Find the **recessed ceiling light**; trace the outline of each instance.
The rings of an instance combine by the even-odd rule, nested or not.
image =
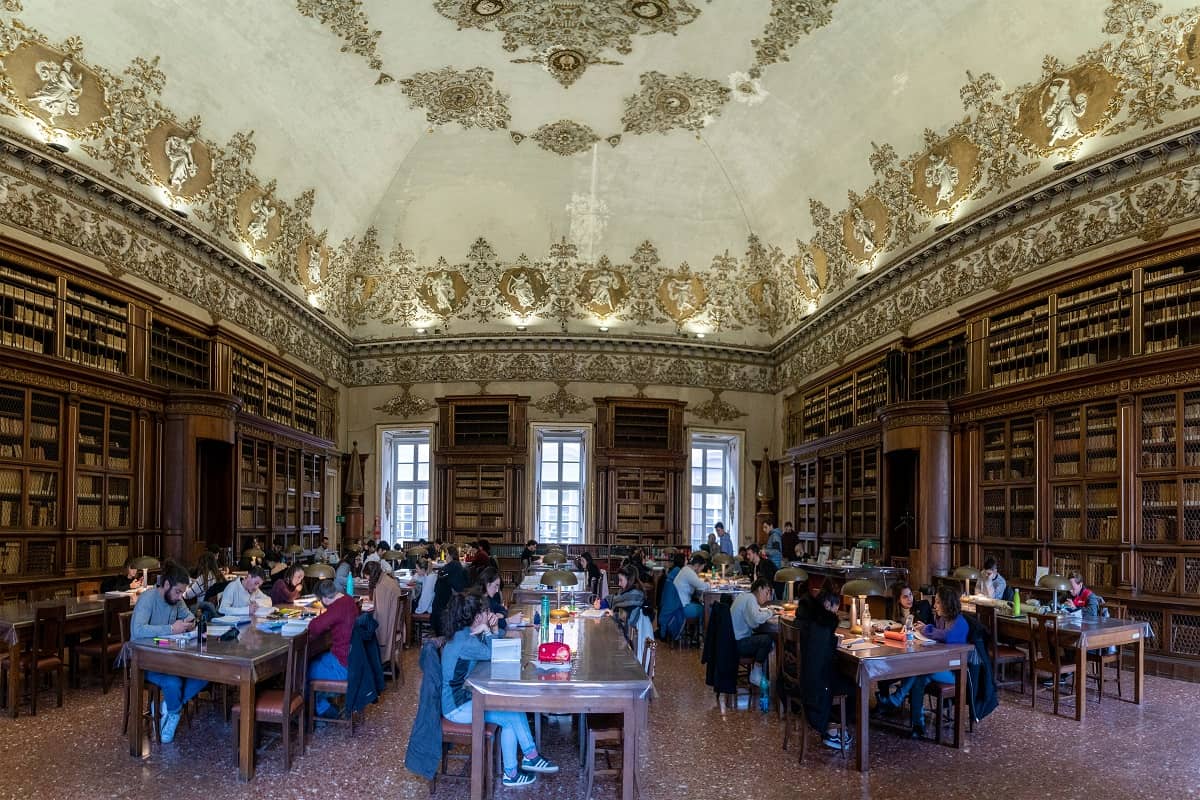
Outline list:
[[[609,327],[605,326],[600,326],[599,329],[600,332],[605,333],[609,331]]]
[[[519,325],[515,328],[519,331],[525,331],[527,330],[527,326],[523,325]]]
[[[66,153],[69,151],[69,147],[65,144],[59,141],[50,141],[46,143],[50,148],[55,150],[61,153]]]
[[[419,334],[425,334],[426,332],[426,328],[421,327],[423,328],[416,328],[416,333]]]
[[[702,332],[698,332],[697,334],[696,332],[696,338],[699,339],[704,339],[706,335],[706,334]]]
[[[1061,162],[1057,163],[1053,166],[1053,170],[1060,171],[1068,168],[1074,165],[1075,162],[1072,160],[1066,160]]]

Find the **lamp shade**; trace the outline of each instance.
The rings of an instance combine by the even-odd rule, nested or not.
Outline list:
[[[331,580],[335,577],[336,573],[334,568],[328,564],[318,563],[305,567],[304,573],[307,578],[326,580]]]
[[[254,558],[261,559],[265,557],[264,551],[259,548],[252,548],[245,551],[243,551],[243,555],[250,558]]]
[[[386,560],[396,560],[405,558],[405,552],[397,550],[388,550],[383,553],[382,558]]]
[[[710,560],[712,557],[710,553],[705,550],[692,550],[689,557],[698,555],[702,557],[706,560]]]
[[[978,571],[975,567],[968,565],[964,565],[955,569],[953,576],[956,580],[962,581],[969,580],[978,580],[980,576]]]
[[[294,543],[285,548],[285,553],[292,555],[298,555],[303,552],[303,548],[298,544]]]
[[[554,569],[545,571],[541,578],[541,583],[546,586],[550,587],[559,588],[573,586],[577,585],[577,579],[573,572],[565,570]]]
[[[353,543],[347,546],[347,551],[354,553],[360,553],[363,549],[362,545],[358,543]]]
[[[727,566],[736,562],[734,557],[724,553],[716,554],[712,559],[712,564],[719,566]]]
[[[843,594],[855,596],[883,596],[884,592],[882,587],[875,581],[867,579],[857,579],[845,582],[842,589]]]
[[[774,576],[775,582],[784,583],[794,583],[807,581],[809,577],[805,570],[800,568],[788,567],[777,571]]]
[[[546,553],[542,558],[542,562],[545,564],[561,564],[566,562],[566,556],[562,551],[552,550]]]
[[[872,539],[862,539],[856,542],[856,547],[867,550],[879,550],[879,541]]]
[[[1048,574],[1041,577],[1038,582],[1038,586],[1042,588],[1057,592],[1070,590],[1070,585],[1068,579],[1062,575],[1052,574]]]
[[[420,558],[428,556],[428,546],[411,547],[405,551],[404,550],[405,555],[412,558]]]
[[[147,555],[143,555],[133,560],[131,566],[136,569],[141,570],[147,570],[158,569],[160,566],[160,561],[155,557]]]

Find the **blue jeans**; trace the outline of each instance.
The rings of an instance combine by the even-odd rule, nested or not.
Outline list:
[[[904,697],[908,696],[910,702],[911,722],[913,728],[919,730],[924,727],[924,695],[927,685],[931,682],[936,682],[953,684],[955,680],[954,672],[946,671],[941,671],[937,673],[908,677],[898,681],[898,690],[891,695],[896,698],[897,706],[903,702]]]
[[[524,712],[508,711],[486,711],[484,717],[486,723],[499,725],[503,767],[510,774],[517,770],[517,750],[518,744],[523,752],[527,754],[535,750],[535,745],[527,717]],[[446,719],[459,724],[472,724],[472,701],[468,701],[444,715]]]
[[[704,606],[700,603],[694,602],[690,602],[683,607],[683,612],[686,619],[700,619],[703,615]]]
[[[160,687],[163,699],[166,704],[168,713],[175,714],[179,713],[182,707],[208,685],[207,681],[195,678],[185,678],[175,675],[146,671],[143,676],[146,680]]]
[[[327,651],[310,663],[308,669],[308,679],[313,680],[322,680],[345,681],[348,677],[348,667],[341,664],[332,651]],[[319,715],[325,715],[331,707],[327,693],[316,693],[316,707],[315,712]]]

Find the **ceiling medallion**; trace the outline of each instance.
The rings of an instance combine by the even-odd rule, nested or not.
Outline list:
[[[663,133],[678,128],[698,132],[717,114],[730,97],[732,91],[718,81],[694,77],[686,73],[676,76],[669,76],[653,71],[641,75],[641,92],[626,98],[622,123],[626,132],[641,134],[655,132]]]
[[[764,67],[782,61],[788,61],[787,51],[799,41],[801,37],[829,23],[832,19],[832,8],[838,0],[772,0],[769,20],[760,38],[752,40],[755,54],[755,62],[750,74],[756,77],[760,76]]]
[[[214,178],[212,157],[207,147],[195,131],[200,124],[197,117],[183,126],[169,119],[162,121],[147,133],[142,150],[143,163],[151,177],[175,198],[191,201],[202,195],[210,187]]]
[[[438,71],[418,73],[399,82],[412,106],[425,108],[427,122],[436,125],[457,122],[465,128],[475,127],[489,130],[506,129],[511,117],[506,103],[509,96],[493,88],[493,71],[480,67],[459,71],[449,66]]]
[[[544,149],[565,156],[569,156],[585,151],[601,138],[589,127],[570,120],[562,120],[552,123],[542,125],[530,137]]]
[[[82,45],[78,39],[71,39],[63,51],[35,41],[24,41],[3,57],[4,72],[3,91],[18,109],[41,122],[47,129],[78,138],[91,138],[98,134],[110,112],[106,99],[106,90],[98,74],[78,60]]]
[[[546,68],[563,86],[568,87],[592,64],[621,64],[604,58],[602,53],[611,50],[623,55],[632,52],[632,37],[659,34],[673,34],[699,17],[700,10],[684,0],[533,0],[434,0],[434,7],[440,14],[457,23],[459,29],[470,28],[503,34],[503,48],[511,53],[523,48],[533,51],[531,55],[518,59],[513,63],[537,63]]]
[[[765,100],[769,93],[764,89],[759,78],[753,77],[748,73],[739,71],[729,74],[729,87],[735,101],[751,106],[760,104]]]
[[[932,214],[949,213],[959,202],[970,194],[978,178],[980,160],[980,148],[965,135],[957,134],[936,142],[913,164],[910,190],[915,198]]]
[[[1028,141],[1037,155],[1046,156],[1057,150],[1068,149],[1109,122],[1120,108],[1122,97],[1119,80],[1099,62],[1086,62],[1069,69],[1054,69],[1051,61],[1052,68],[1043,81],[1027,92],[1020,102],[1016,128]]]

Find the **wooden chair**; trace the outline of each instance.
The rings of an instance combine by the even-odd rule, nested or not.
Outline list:
[[[984,630],[987,649],[992,662],[992,670],[996,687],[1011,686],[1014,682],[1019,683],[1023,695],[1025,680],[1025,666],[1029,658],[1028,653],[1016,647],[1001,642],[998,637],[998,629],[995,607],[980,605],[977,609],[979,621]],[[1019,682],[1010,679],[1002,680],[1001,675],[1006,674],[1006,670],[1001,670],[1015,663],[1020,671]]]
[[[292,638],[289,643],[288,660],[283,689],[266,689],[257,693],[253,710],[255,722],[281,725],[285,771],[290,771],[292,759],[291,740],[291,729],[293,718],[297,721],[300,750],[302,756],[306,746],[306,694],[305,689],[308,661],[307,657],[309,636],[307,631],[303,631]],[[242,710],[239,703],[231,707],[234,747],[236,752],[239,742],[239,718]]]
[[[591,798],[594,781],[597,776],[614,777],[619,780],[622,774],[619,750],[623,745],[623,717],[619,714],[591,714],[586,716],[586,734],[584,767],[588,782],[584,797]],[[656,655],[657,643],[653,638],[647,637],[644,642],[642,665],[647,677],[654,679],[656,668]],[[596,767],[597,756],[602,753],[605,757],[606,768],[601,770]]]
[[[161,691],[157,685],[145,681],[143,694],[148,695],[139,712],[146,723],[146,728],[151,742],[159,741]],[[125,688],[122,736],[127,733],[130,719],[129,688],[131,677],[131,659],[127,656],[124,661],[123,682]],[[118,614],[118,626],[122,645],[130,640],[133,611],[126,611]]]
[[[317,720],[315,694],[321,693],[346,696],[348,691],[348,680],[313,679],[308,681],[307,706],[312,710],[308,716],[310,732],[315,730],[315,724]],[[322,721],[340,725],[349,725],[353,737],[356,733],[357,716],[362,712],[351,712],[347,719],[344,707],[342,713],[335,717],[321,717]]]
[[[411,639],[413,644],[418,645],[422,642],[426,635],[432,635],[432,629],[431,614],[427,612],[423,613],[413,613],[409,614]]]
[[[1075,675],[1075,663],[1064,658],[1063,648],[1059,645],[1058,616],[1051,614],[1030,614],[1028,619],[1030,650],[1029,659],[1031,680],[1033,684],[1031,708],[1036,708],[1037,688],[1037,679],[1039,674],[1049,674],[1052,680],[1053,702],[1054,713],[1058,715],[1060,700],[1060,678],[1065,675]]]
[[[779,694],[781,709],[781,716],[784,728],[782,748],[786,752],[794,727],[800,739],[800,762],[805,761],[807,746],[807,736],[804,728],[807,724],[802,695],[801,646],[801,630],[794,624],[781,624],[780,629],[778,660],[779,666],[779,684],[777,688]]]
[[[436,790],[436,785],[439,778],[456,782],[470,782],[472,747],[471,723],[454,723],[442,717],[442,738],[443,742],[442,757],[439,769],[429,787],[431,796]],[[495,776],[497,760],[496,755],[499,739],[499,727],[493,723],[486,723],[485,730],[484,798],[494,797]],[[463,766],[460,772],[451,773],[448,768],[450,761],[461,762]]]
[[[926,685],[925,698],[933,701],[936,728],[935,735],[935,740],[938,744],[942,744],[944,731],[947,726],[953,726],[954,734],[954,745],[959,746],[957,731],[956,718],[957,710],[955,684],[931,681]],[[974,729],[975,717],[969,700],[966,708],[968,719],[968,730],[973,733]],[[967,692],[971,692],[971,687],[968,682]],[[968,670],[967,679],[970,682],[970,674]]]
[[[94,663],[99,663],[103,693],[107,695],[112,681],[112,664],[119,655],[123,646],[119,620],[120,615],[130,611],[131,602],[129,596],[105,597],[101,628],[97,637],[77,644],[71,651],[71,673],[76,676],[76,685],[78,685],[78,656],[86,656]]]
[[[411,595],[407,592],[402,592],[397,599],[393,631],[393,637],[388,662],[384,665],[385,676],[390,677],[399,685],[404,685],[405,681],[402,662],[402,653],[407,641],[407,633],[409,624]]]
[[[1108,649],[1098,650],[1089,650],[1086,655],[1088,670],[1087,678],[1092,678],[1097,682],[1098,702],[1102,701],[1105,678],[1105,667],[1110,665],[1115,667],[1118,698],[1122,698],[1121,657],[1121,647],[1117,647],[1111,653]],[[1128,620],[1128,608],[1123,604],[1112,602],[1105,602],[1099,606],[1099,613],[1101,618],[1107,617],[1124,620]]]
[[[30,693],[30,711],[33,716],[37,714],[37,698],[41,688],[42,674],[54,674],[57,697],[57,707],[63,707],[64,683],[66,676],[65,637],[66,621],[66,605],[43,605],[36,609],[30,648],[21,654],[16,665],[7,660],[0,662],[6,681],[13,678],[7,673],[16,668],[23,672],[26,686]]]

